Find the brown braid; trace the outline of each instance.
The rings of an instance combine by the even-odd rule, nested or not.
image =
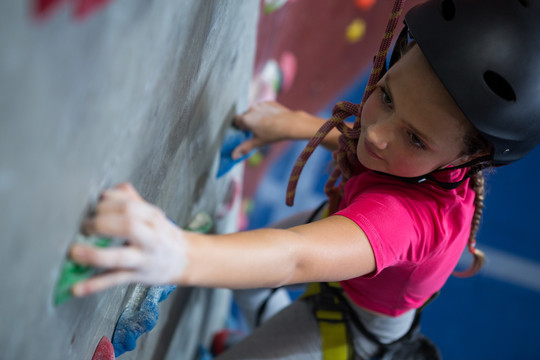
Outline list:
[[[471,188],[476,192],[474,203],[475,209],[471,224],[471,228],[468,243],[469,252],[473,254],[474,257],[473,262],[467,270],[461,271],[454,271],[452,275],[462,278],[471,277],[477,273],[483,265],[485,260],[485,256],[483,252],[476,248],[476,235],[478,231],[483,211],[485,195],[485,179],[481,170],[470,179]]]
[[[473,256],[473,262],[467,270],[461,271],[454,271],[452,275],[462,278],[470,277],[476,274],[484,264],[485,260],[485,256],[483,252],[476,248],[476,236],[479,229],[481,218],[483,212],[485,195],[485,179],[483,171],[478,171],[475,175],[471,176],[469,184],[475,193],[475,198],[474,202],[475,210],[471,222],[471,227],[468,242],[468,250]],[[463,123],[466,134],[463,145],[464,149],[461,155],[478,156],[492,153],[492,145],[474,128],[470,122]],[[479,169],[485,168],[492,165],[489,161],[487,163],[474,165]]]

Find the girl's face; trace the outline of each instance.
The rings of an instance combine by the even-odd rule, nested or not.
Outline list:
[[[414,177],[424,175],[434,170],[452,165],[456,166],[471,159],[460,155],[463,149],[463,141],[468,121],[437,77],[418,46],[414,45],[386,74],[379,82],[376,89],[367,100],[361,115],[361,133],[357,149],[357,157],[366,168],[404,177]]]

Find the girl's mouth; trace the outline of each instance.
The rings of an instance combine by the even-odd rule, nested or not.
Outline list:
[[[369,144],[366,139],[364,142],[364,146],[366,150],[367,153],[373,158],[379,160],[383,160],[383,158],[378,155],[372,148],[370,144]]]

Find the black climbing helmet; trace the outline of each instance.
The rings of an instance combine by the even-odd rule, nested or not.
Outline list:
[[[504,165],[522,158],[540,142],[540,0],[429,0],[409,10],[405,17],[405,23],[433,69],[465,115],[487,140],[494,146],[493,159],[495,165]]]

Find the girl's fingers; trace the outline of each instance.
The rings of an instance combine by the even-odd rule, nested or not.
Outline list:
[[[258,148],[264,144],[262,140],[258,138],[252,138],[242,143],[233,150],[232,155],[231,155],[233,160],[236,160],[247,154],[254,149]]]
[[[117,185],[115,188],[121,191],[123,191],[131,198],[135,200],[141,201],[145,201],[137,191],[134,186],[130,183],[125,182]]]
[[[130,183],[120,183],[114,187],[109,189],[104,190],[101,195],[101,199],[118,200],[126,200],[145,201],[136,190]]]
[[[245,121],[245,114],[241,114],[234,117],[233,124],[238,128],[244,130],[248,130],[248,127]]]
[[[104,199],[97,204],[96,209],[96,213],[101,215],[110,214],[114,214],[123,215],[127,217],[131,217],[145,221],[154,220],[165,215],[163,211],[155,206],[145,202],[141,202],[130,200]]]
[[[125,284],[135,281],[135,274],[133,271],[125,270],[123,271],[117,271],[105,273],[101,274],[79,283],[75,284],[72,288],[72,292],[74,296],[80,297],[85,296],[105,290],[114,286]]]
[[[72,260],[82,265],[87,265],[107,269],[134,269],[140,267],[144,262],[144,256],[141,250],[130,246],[122,247],[100,248],[87,245],[77,244],[70,249],[70,256]]]
[[[104,214],[98,213],[93,218],[87,219],[83,222],[83,229],[86,234],[97,234],[102,236],[115,237],[128,240],[130,242],[145,247],[149,246],[155,236],[154,232],[150,227],[154,227],[154,222],[150,220],[147,221],[137,217],[114,213],[106,213]]]

